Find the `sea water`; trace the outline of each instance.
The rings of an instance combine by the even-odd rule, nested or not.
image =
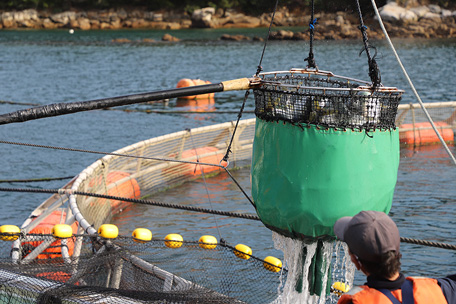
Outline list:
[[[118,38],[126,38],[136,42],[148,37],[159,41],[165,31],[130,30],[108,31],[76,31],[71,36],[67,30],[45,31],[0,31],[0,100],[42,105],[60,102],[80,101],[173,88],[181,78],[199,78],[213,82],[252,76],[256,71],[263,46],[261,42],[232,42],[217,40],[224,33],[239,33],[234,29],[224,30],[186,30],[169,32],[183,41],[177,43],[138,43],[122,44],[111,42]],[[215,111],[210,113],[192,114],[128,112],[115,109],[108,111],[94,111],[0,126],[0,138],[4,140],[81,149],[110,152],[142,140],[190,128],[235,120],[245,92],[228,92],[215,95]],[[397,224],[402,236],[456,244],[454,233],[456,225],[456,171],[441,145],[421,148],[402,148],[397,184],[390,215]],[[260,259],[270,254],[283,260],[284,253],[273,246],[272,233],[259,222],[219,217],[215,223],[214,216],[138,205],[134,205],[116,220],[122,234],[131,236],[131,231],[139,226],[151,229],[156,237],[163,237],[169,233],[181,233],[185,239],[196,240],[203,234],[221,235],[231,244],[243,243],[249,245]],[[393,40],[400,56],[424,102],[456,101],[454,82],[456,78],[456,40]],[[101,156],[95,154],[1,144],[0,179],[17,179],[74,176]],[[206,182],[196,181],[156,195],[154,200],[245,213],[255,213],[254,209],[225,174]],[[320,70],[330,70],[335,74],[368,80],[367,58],[358,55],[362,45],[361,39],[353,41],[319,41],[314,44],[315,57]],[[402,243],[403,271],[406,275],[417,275],[437,277],[456,272],[456,255],[454,251]],[[308,52],[308,41],[270,41],[262,65],[265,71],[280,70],[305,66],[304,58]],[[18,192],[0,192],[0,224],[20,224],[49,195]],[[378,52],[378,61],[384,85],[406,89],[402,103],[416,102],[387,45],[382,41],[372,41]],[[129,110],[190,110],[189,106],[170,99],[169,103],[134,105],[125,108]],[[53,181],[45,183],[4,183],[0,186],[35,189],[58,189],[66,181]],[[232,172],[250,195],[250,172],[248,167]],[[30,107],[28,105],[0,103],[0,113],[6,113]],[[239,30],[250,36],[267,34],[267,29]],[[364,284],[365,277],[356,271],[353,284]],[[254,111],[253,98],[248,98],[245,111]],[[211,204],[207,200],[206,187],[211,191]],[[244,113],[243,118],[253,118],[254,114]],[[455,153],[455,146],[449,148]]]

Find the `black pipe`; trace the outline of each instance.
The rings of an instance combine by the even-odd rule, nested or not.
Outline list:
[[[145,93],[101,99],[80,102],[58,103],[36,107],[0,115],[0,125],[38,119],[42,118],[62,115],[85,111],[87,111],[140,103],[194,95],[206,94],[209,93],[221,92],[225,89],[223,83],[203,85],[179,88]]]

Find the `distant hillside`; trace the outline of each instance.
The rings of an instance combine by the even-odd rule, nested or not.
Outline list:
[[[270,12],[274,6],[276,0],[151,0],[63,0],[2,0],[0,3],[0,10],[6,11],[30,9],[43,10],[48,10],[54,13],[73,9],[90,10],[115,8],[158,10],[171,10],[190,13],[197,9],[205,7],[212,7],[226,11],[228,9],[234,9],[250,15],[259,15],[266,12]],[[329,13],[344,10],[351,10],[355,8],[356,0],[314,0],[316,10]],[[456,8],[456,0],[396,0],[402,6],[413,6],[433,4],[437,4],[441,7],[451,9]],[[290,9],[302,11],[308,11],[312,0],[279,0],[279,6],[286,6]],[[371,0],[359,0],[364,11],[370,11]],[[377,0],[377,6],[381,7],[386,4],[387,0]]]

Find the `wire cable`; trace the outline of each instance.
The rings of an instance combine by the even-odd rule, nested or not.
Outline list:
[[[271,21],[269,26],[268,33],[267,37],[266,37],[259,63],[257,69],[256,75],[257,77],[262,70],[262,63],[265,52],[270,35],[274,19],[278,4],[278,0],[276,0],[274,9],[271,17]]]
[[[381,28],[385,36],[387,41],[391,48],[397,60],[399,65],[409,84],[423,111],[439,139],[450,157],[456,166],[456,159],[448,147],[442,136],[438,131],[430,115],[425,107],[421,98],[416,90],[414,85],[401,61],[391,40],[384,25],[375,2],[375,0],[371,0],[374,10],[379,22]]]
[[[218,215],[240,218],[259,221],[260,220],[258,216],[249,214],[244,214],[232,212],[208,209],[207,208],[203,208],[166,203],[151,200],[143,199],[137,199],[115,196],[71,190],[72,189],[38,189],[16,188],[6,188],[0,187],[0,191],[7,192],[18,192],[37,193],[60,194],[89,196],[92,197],[128,202],[154,206],[184,210]]]
[[[23,183],[40,182],[44,182],[60,180],[65,180],[73,178],[75,176],[69,176],[67,177],[45,178],[41,178],[23,179],[16,179],[4,180],[0,180],[0,183]]]

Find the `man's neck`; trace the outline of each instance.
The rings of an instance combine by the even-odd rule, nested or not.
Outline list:
[[[388,279],[388,280],[393,281],[397,280],[400,275],[399,271],[398,273],[397,271],[394,275],[389,278]]]

